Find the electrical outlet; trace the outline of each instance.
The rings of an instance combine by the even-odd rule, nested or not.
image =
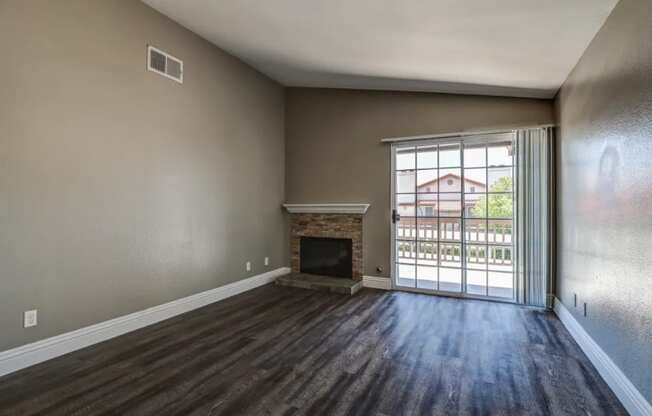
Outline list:
[[[265,257],[264,260],[264,264],[265,266],[269,266],[269,257]]]
[[[585,318],[587,315],[587,304],[585,301],[583,304],[583,314]]]
[[[37,316],[38,311],[36,310],[30,310],[24,312],[24,328],[32,327],[37,326],[38,321]]]
[[[252,262],[248,261],[246,263],[246,271],[249,272],[251,271],[251,263]]]

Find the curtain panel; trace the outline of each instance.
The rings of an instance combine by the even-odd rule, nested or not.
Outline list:
[[[516,247],[517,301],[527,305],[542,307],[551,307],[555,289],[555,156],[554,127],[517,130],[516,135],[516,195]]]

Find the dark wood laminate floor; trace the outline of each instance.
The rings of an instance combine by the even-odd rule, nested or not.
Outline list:
[[[444,298],[418,294],[364,290],[352,297],[343,295],[269,285],[0,379],[0,415],[15,415],[392,415],[626,415],[622,407],[555,316],[551,313],[499,303]]]

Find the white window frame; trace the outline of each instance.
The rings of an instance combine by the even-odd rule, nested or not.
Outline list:
[[[464,184],[464,149],[466,145],[477,143],[488,144],[494,141],[501,141],[505,139],[486,137],[497,133],[479,134],[453,138],[437,138],[402,141],[394,141],[391,146],[390,177],[390,209],[394,210],[398,208],[396,204],[396,154],[399,149],[405,147],[409,148],[434,144],[459,144],[461,153],[460,160],[462,210],[460,220],[460,249],[462,277],[461,283],[462,287],[460,292],[449,292],[436,289],[431,289],[403,286],[397,284],[397,239],[396,224],[389,220],[391,244],[390,261],[391,266],[390,276],[392,289],[396,290],[475,299],[490,300],[507,303],[516,303],[520,287],[516,274],[516,242],[513,238],[510,250],[510,256],[514,266],[512,274],[512,298],[489,296],[488,291],[489,285],[487,280],[487,291],[485,295],[472,294],[467,292],[467,272],[465,252],[468,244],[464,235],[466,216],[464,210],[464,197],[467,193]],[[513,201],[513,222],[512,235],[516,235],[517,219],[517,187],[515,181],[512,189]],[[484,256],[488,258],[490,248],[498,246],[487,241],[480,246],[485,250]],[[517,180],[515,171],[517,160],[513,155],[512,164],[512,177]],[[491,166],[487,164],[483,167],[487,176]],[[503,219],[485,217],[487,227],[490,220]],[[417,224],[417,234],[414,241],[415,245],[419,243]],[[485,194],[489,194],[488,179]],[[499,133],[514,133],[512,130]],[[415,218],[419,217],[415,207]],[[415,163],[415,171],[419,165]],[[417,183],[415,179],[415,189]]]

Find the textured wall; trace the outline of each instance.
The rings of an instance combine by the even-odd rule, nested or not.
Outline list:
[[[466,129],[487,128],[510,125],[530,125],[554,122],[553,101],[508,98],[416,93],[290,88],[286,92],[286,194],[289,203],[319,203],[358,202],[372,204],[364,218],[364,275],[389,276],[390,248],[390,145],[380,144],[380,138],[453,132]],[[376,272],[376,266],[382,266],[383,272]]]
[[[565,83],[557,98],[557,108],[560,125],[558,147],[558,222],[558,296],[580,323],[648,399],[652,400],[652,228],[652,3],[641,0],[621,0]],[[582,317],[581,306],[583,302],[588,302],[588,317]],[[573,294],[578,294],[580,307],[573,307]]]
[[[0,50],[2,54],[2,79],[0,92],[0,350],[51,336],[212,288],[288,264],[287,228],[280,206],[284,199],[284,97],[282,87],[136,0],[67,1],[5,0],[0,2]],[[146,71],[146,46],[149,42],[185,60],[185,81],[183,85]],[[22,311],[33,308],[39,309],[39,327],[22,329]],[[245,261],[253,262],[253,272],[245,273]],[[270,256],[271,266],[263,267],[264,256]]]

